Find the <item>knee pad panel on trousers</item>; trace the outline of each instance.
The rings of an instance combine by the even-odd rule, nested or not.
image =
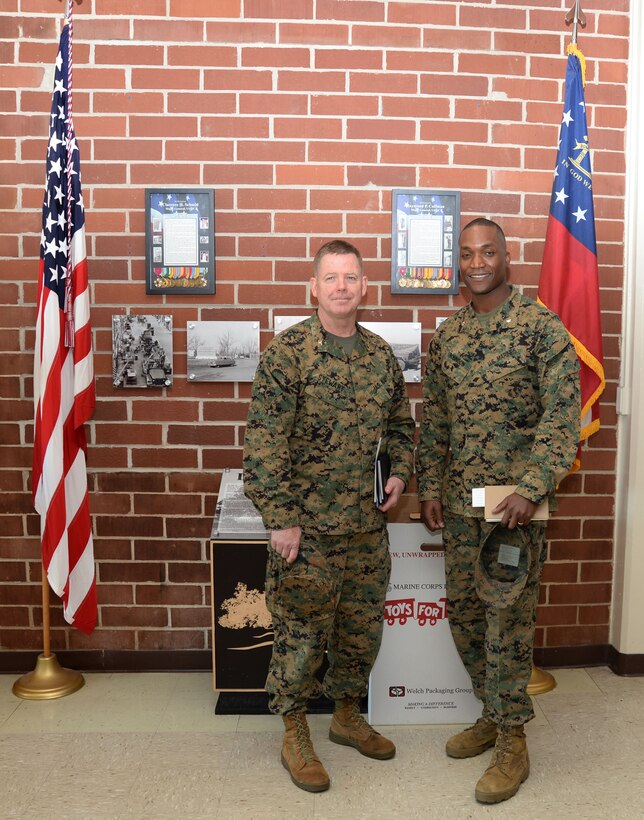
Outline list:
[[[327,573],[321,567],[308,563],[301,555],[291,566],[279,556],[274,554],[269,556],[269,564],[266,583],[266,600],[269,611],[276,617],[282,619],[304,619],[310,622],[327,619],[333,616],[335,605],[335,594],[333,584]]]

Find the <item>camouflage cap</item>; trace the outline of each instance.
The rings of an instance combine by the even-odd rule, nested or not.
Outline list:
[[[532,566],[533,556],[530,540],[522,528],[509,529],[497,524],[489,532],[481,545],[475,569],[475,583],[478,596],[486,606],[505,608],[516,602],[524,588]]]

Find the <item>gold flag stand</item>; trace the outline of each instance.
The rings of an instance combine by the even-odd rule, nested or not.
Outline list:
[[[15,682],[12,688],[13,694],[20,698],[32,700],[42,700],[55,699],[71,694],[84,686],[85,681],[81,673],[61,667],[55,655],[51,652],[50,637],[49,585],[45,567],[43,562],[42,567],[42,607],[43,629],[43,653],[38,656],[35,669],[31,672],[24,675]],[[71,24],[74,0],[65,0],[67,5],[66,24]],[[71,94],[71,82],[67,83]],[[76,0],[77,5],[83,0]]]
[[[546,693],[554,689],[557,685],[555,678],[552,674],[535,666],[533,663],[531,677],[527,687],[527,694],[532,696]]]
[[[43,634],[43,653],[39,655],[35,669],[19,678],[12,687],[13,694],[20,698],[31,700],[45,700],[59,698],[73,693],[82,688],[85,682],[83,675],[79,672],[61,667],[55,655],[50,649],[49,585],[43,564],[42,569]]]
[[[585,28],[587,24],[586,17],[580,6],[580,0],[575,0],[572,6],[565,16],[565,25],[573,25],[572,38],[572,45],[568,47],[568,54],[571,54],[571,49],[579,56],[582,67],[582,73],[585,72],[585,64],[583,56],[576,48],[578,33],[578,26]],[[550,673],[537,667],[533,663],[531,677],[527,687],[527,693],[529,696],[543,694],[554,689],[557,684],[554,676]]]

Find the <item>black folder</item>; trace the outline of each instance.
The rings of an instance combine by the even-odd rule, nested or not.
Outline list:
[[[388,453],[381,450],[381,445],[382,439],[379,439],[378,446],[376,452],[374,468],[374,504],[377,506],[383,505],[388,498],[388,494],[385,491],[385,487],[389,478],[391,470],[391,461]]]

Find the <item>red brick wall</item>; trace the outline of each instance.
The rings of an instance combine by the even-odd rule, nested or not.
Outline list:
[[[391,295],[389,285],[391,187],[460,188],[464,220],[483,213],[501,221],[509,237],[513,281],[532,297],[536,294],[560,117],[568,31],[553,0],[478,2],[295,0],[84,0],[75,17],[75,124],[82,155],[99,406],[89,428],[89,472],[100,600],[99,628],[90,639],[64,627],[57,602],[51,605],[55,648],[146,649],[205,649],[209,640],[209,577],[207,541],[222,467],[239,467],[250,384],[189,384],[186,379],[186,322],[196,320],[260,319],[263,346],[271,336],[273,315],[304,312],[308,297],[309,259],[324,239],[341,235],[355,241],[365,254],[370,282],[365,319],[422,322],[425,349],[438,317],[463,303],[460,297]],[[31,505],[32,368],[39,224],[53,65],[60,15],[54,0],[4,0],[0,17],[0,58],[3,78],[0,159],[2,309],[0,313],[0,441],[0,644],[5,650],[41,648],[38,523]],[[584,453],[583,471],[562,483],[560,511],[550,527],[550,560],[545,570],[538,642],[549,647],[608,643],[616,439],[615,403],[621,322],[628,19],[628,0],[585,0],[588,27],[578,38],[588,60],[587,101],[594,174],[607,387],[602,406],[602,428]],[[144,187],[155,185],[209,186],[216,190],[217,295],[203,298],[146,296],[144,280]],[[174,321],[174,386],[166,392],[114,389],[111,378],[111,316],[129,313],[171,313]],[[412,384],[410,394],[419,416],[420,389]]]

